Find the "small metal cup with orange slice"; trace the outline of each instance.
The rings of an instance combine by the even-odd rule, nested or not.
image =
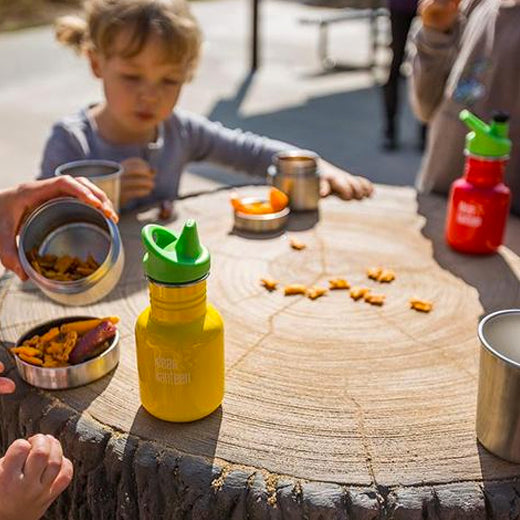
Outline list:
[[[235,229],[242,231],[257,233],[271,233],[280,231],[286,225],[290,211],[288,206],[289,200],[286,194],[276,188],[272,187],[269,191],[269,197],[264,199],[259,197],[240,197],[237,192],[233,192],[230,198],[231,204],[234,210],[234,221]]]

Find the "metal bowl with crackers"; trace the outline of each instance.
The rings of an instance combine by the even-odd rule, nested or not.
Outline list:
[[[87,305],[99,300],[108,294],[117,283],[122,273],[124,262],[123,246],[117,225],[98,210],[74,198],[65,197],[49,201],[32,212],[21,228],[19,239],[19,255],[21,264],[30,279],[50,298],[64,305]]]
[[[120,353],[119,345],[120,333],[116,328],[115,335],[108,342],[105,349],[98,355],[79,363],[66,366],[39,366],[23,360],[19,355],[13,353],[17,369],[22,379],[28,383],[36,387],[53,390],[73,388],[90,383],[106,375],[116,367],[119,361]],[[54,328],[75,322],[96,319],[89,316],[75,316],[48,321],[32,328],[20,337],[12,350],[15,350],[28,342],[32,338],[41,337]]]

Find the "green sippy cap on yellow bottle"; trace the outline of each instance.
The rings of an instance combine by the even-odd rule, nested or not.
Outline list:
[[[466,139],[466,150],[469,154],[484,157],[505,157],[509,155],[511,150],[512,145],[511,141],[508,137],[509,123],[509,116],[502,112],[495,112],[489,125],[467,110],[462,110],[459,115],[460,118],[472,131],[467,134]]]
[[[200,243],[195,220],[187,220],[179,237],[163,226],[148,223],[142,230],[141,237],[146,250],[143,260],[145,274],[154,281],[167,284],[184,284],[193,282],[203,279],[208,275],[210,268],[210,255],[207,249]]]

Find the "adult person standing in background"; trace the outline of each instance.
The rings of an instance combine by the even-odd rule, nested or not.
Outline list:
[[[512,212],[520,215],[520,70],[518,58],[520,50],[520,0],[421,0],[419,11],[422,23],[414,39],[416,50],[413,60],[412,86],[411,91],[413,108],[418,118],[429,123],[429,133],[426,153],[416,184],[419,191],[426,192],[448,193],[452,182],[463,174],[464,162],[464,142],[468,130],[459,119],[461,109],[468,109],[484,120],[489,120],[496,109],[510,114],[510,137],[513,143],[512,153],[505,174],[505,182],[512,191]]]
[[[391,33],[392,39],[391,43],[392,59],[388,79],[383,88],[385,115],[385,125],[383,143],[383,148],[390,151],[398,148],[398,130],[397,119],[399,104],[399,85],[401,76],[400,69],[405,56],[406,45],[409,31],[413,20],[416,15],[418,0],[388,0],[390,15]]]

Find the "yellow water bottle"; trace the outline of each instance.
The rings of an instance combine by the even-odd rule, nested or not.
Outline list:
[[[145,273],[149,281],[150,305],[138,317],[135,328],[137,356],[141,402],[145,409],[154,416],[167,421],[180,422],[194,421],[210,414],[222,403],[224,392],[224,354],[223,323],[219,313],[206,299],[206,280],[209,274],[210,264],[210,253],[199,241],[196,223],[188,219],[179,238],[166,228],[152,224],[145,226],[141,233],[146,252],[143,260]]]

